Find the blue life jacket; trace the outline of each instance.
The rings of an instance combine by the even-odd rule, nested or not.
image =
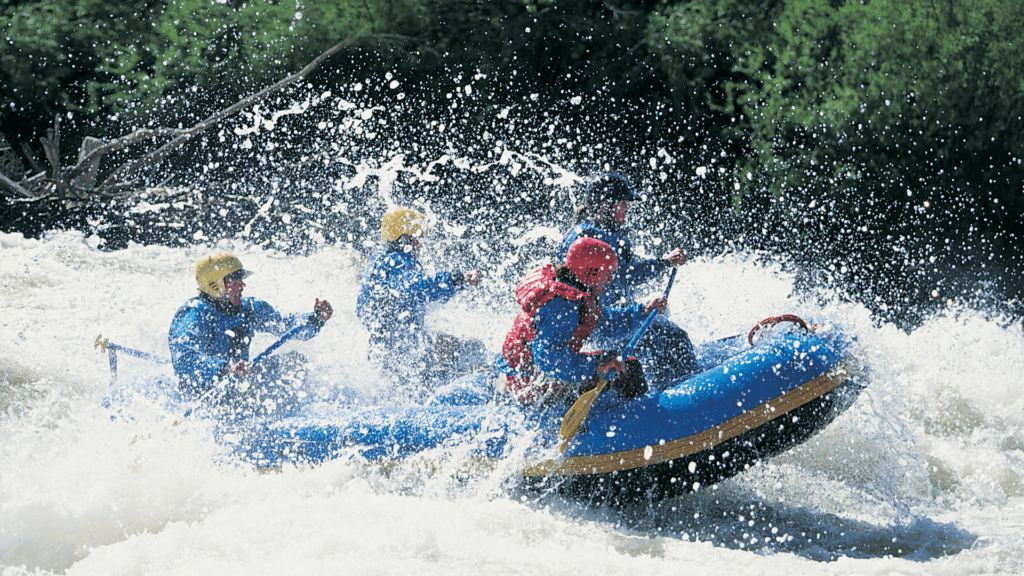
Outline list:
[[[625,229],[617,225],[607,228],[603,228],[592,222],[584,222],[575,226],[567,232],[559,249],[559,260],[564,262],[569,247],[579,237],[590,237],[607,243],[615,250],[618,257],[618,268],[614,277],[605,288],[600,300],[603,306],[623,306],[636,300],[637,287],[657,277],[671,265],[668,261],[661,259],[644,259],[636,257]]]
[[[370,333],[370,347],[385,347],[402,350],[407,354],[424,349],[431,339],[425,331],[425,318],[428,304],[432,302],[445,303],[463,288],[461,274],[445,272],[430,275],[424,274],[414,254],[393,250],[379,252],[370,262],[366,270],[357,299],[357,314],[361,322]]]
[[[228,367],[235,362],[249,359],[249,347],[254,331],[280,335],[305,322],[309,329],[299,331],[294,338],[307,341],[318,333],[321,325],[312,314],[281,315],[266,302],[249,297],[243,298],[238,307],[201,295],[187,301],[176,313],[171,324],[168,337],[173,368],[180,380],[182,393],[188,398],[198,398],[214,386],[219,378],[225,376]]]

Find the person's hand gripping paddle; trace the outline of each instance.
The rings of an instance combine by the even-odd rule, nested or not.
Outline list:
[[[606,373],[600,380],[596,387],[582,394],[568,410],[563,418],[559,433],[560,442],[559,452],[564,453],[569,443],[577,434],[581,425],[586,418],[597,398],[607,385],[608,378]],[[656,307],[650,313],[637,332],[620,354],[620,359],[626,359],[644,334],[658,312]],[[675,279],[677,268],[673,268],[663,297],[667,299]]]

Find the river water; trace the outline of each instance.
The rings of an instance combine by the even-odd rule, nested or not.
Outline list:
[[[692,495],[625,508],[596,507],[555,496],[518,493],[499,473],[465,478],[451,470],[377,469],[351,460],[264,474],[230,458],[202,426],[173,426],[172,416],[141,405],[132,421],[112,420],[100,403],[112,384],[105,355],[93,349],[96,337],[167,357],[166,332],[173,313],[195,290],[191,263],[212,250],[232,249],[253,272],[245,294],[268,300],[282,312],[311,311],[316,297],[331,300],[337,313],[315,340],[285,345],[308,356],[324,386],[369,390],[381,385],[365,359],[366,338],[354,314],[355,298],[365,257],[348,247],[328,244],[302,257],[231,243],[174,248],[132,245],[122,251],[101,251],[98,238],[63,231],[33,241],[13,233],[0,236],[0,561],[3,574],[96,574],[624,574],[1021,574],[1024,570],[1024,399],[1024,334],[1021,323],[984,310],[949,309],[908,333],[872,318],[866,309],[833,293],[800,294],[786,268],[746,253],[695,259],[682,268],[670,299],[670,314],[697,342],[747,331],[762,317],[790,311],[856,337],[868,387],[851,409],[810,442],[732,479]],[[472,296],[459,297],[430,316],[434,326],[455,334],[478,337],[495,351],[512,318],[509,283],[494,276]],[[158,375],[164,368],[145,361],[121,359],[121,382]],[[255,342],[254,352],[271,343],[269,339]]]

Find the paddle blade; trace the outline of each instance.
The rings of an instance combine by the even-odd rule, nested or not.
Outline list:
[[[559,452],[564,453],[567,448],[568,444],[577,434],[583,422],[586,418],[598,396],[603,390],[607,383],[606,379],[603,377],[595,388],[584,393],[578,398],[566,413],[561,424],[559,435],[560,441]]]

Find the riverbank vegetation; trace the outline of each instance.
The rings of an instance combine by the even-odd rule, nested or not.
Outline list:
[[[627,171],[679,225],[663,231],[690,242],[697,252],[737,245],[781,254],[825,272],[882,314],[977,293],[978,282],[990,287],[994,298],[1020,310],[1024,257],[1024,48],[1017,35],[1024,18],[1024,4],[1010,0],[951,0],[938,3],[910,3],[893,0],[662,1],[516,0],[384,0],[248,3],[237,0],[154,0],[113,3],[91,0],[6,0],[0,27],[0,132],[4,137],[4,229],[45,228],[55,222],[29,224],[32,202],[108,203],[162,185],[195,185],[217,139],[196,138],[130,176],[118,173],[219,112],[295,73],[346,38],[349,42],[305,77],[306,92],[343,94],[394,109],[392,135],[435,122],[469,128],[482,125],[527,153],[546,155],[582,174],[608,166]],[[467,173],[429,191],[437,198],[487,197],[495,179]],[[295,118],[294,141],[314,151],[317,132]],[[91,150],[142,132],[144,137],[82,164]],[[304,160],[281,153],[278,170],[291,175]],[[222,202],[230,187],[207,187],[206,194]],[[421,140],[443,154],[443,137]],[[57,166],[80,169],[62,180]],[[450,204],[454,222],[468,215]],[[494,145],[481,136],[476,148]]]

